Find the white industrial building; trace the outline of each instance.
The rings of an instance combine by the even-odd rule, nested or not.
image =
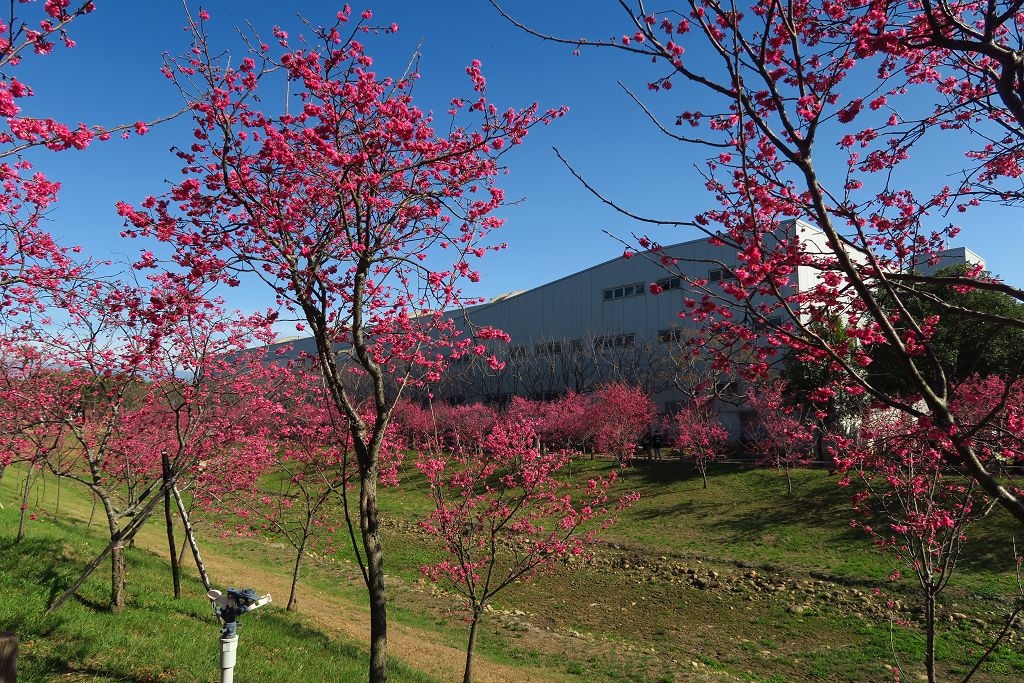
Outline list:
[[[586,391],[603,382],[621,380],[643,386],[654,398],[660,409],[670,409],[675,402],[686,400],[686,393],[680,387],[680,372],[694,371],[692,365],[680,366],[689,323],[680,318],[686,298],[699,298],[687,281],[707,279],[709,291],[715,291],[716,284],[733,278],[732,269],[738,265],[736,249],[712,244],[708,237],[661,247],[657,253],[646,252],[619,257],[529,290],[502,295],[490,302],[450,313],[467,332],[487,325],[507,332],[512,339],[506,348],[494,348],[507,364],[501,372],[487,371],[483,363],[470,359],[470,368],[453,367],[440,392],[442,397],[456,401],[482,400],[500,404],[513,394],[548,399],[570,390]],[[786,233],[796,229],[803,244],[827,252],[823,233],[800,221],[790,221]],[[736,405],[722,404],[722,420],[734,435],[740,430],[741,397],[736,394]],[[793,284],[803,289],[816,283],[817,271],[801,266]],[[781,318],[757,319],[748,320],[753,327],[781,323]],[[652,282],[664,289],[659,295],[649,293]],[[668,268],[662,259],[672,259]]]
[[[454,402],[484,401],[502,405],[513,395],[549,400],[570,390],[586,392],[605,382],[619,380],[643,386],[663,410],[687,398],[680,386],[680,372],[693,371],[692,365],[682,369],[678,360],[687,336],[687,323],[680,318],[685,299],[701,297],[690,289],[688,280],[707,279],[709,290],[733,277],[731,269],[739,265],[735,248],[714,245],[708,237],[662,247],[656,255],[649,252],[621,256],[535,288],[502,295],[487,303],[447,313],[468,334],[478,327],[494,327],[511,335],[510,344],[491,342],[491,350],[506,362],[500,371],[491,370],[483,358],[469,354],[453,364],[440,384],[430,387],[435,396]],[[794,229],[805,248],[829,253],[823,233],[801,221],[789,221],[784,234],[791,236]],[[963,247],[942,251],[937,263],[923,264],[917,270],[928,273],[955,263],[983,263],[978,255]],[[741,431],[742,399],[737,391],[735,406],[725,402],[721,407],[722,422],[735,436]],[[792,286],[806,289],[816,285],[819,272],[810,267],[800,267]],[[755,328],[783,322],[773,315],[767,318],[754,315],[748,322]],[[315,352],[310,339],[287,340],[297,351]],[[650,294],[650,284],[657,283],[664,291],[657,295]],[[661,256],[675,261],[668,269],[661,261]]]

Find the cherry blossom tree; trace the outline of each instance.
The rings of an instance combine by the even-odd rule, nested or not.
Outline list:
[[[549,446],[583,453],[588,447],[592,448],[596,425],[591,415],[592,407],[591,402],[587,396],[574,392],[569,392],[551,403],[542,425],[542,434],[545,441]]]
[[[319,546],[330,553],[335,532],[344,525],[341,503],[350,478],[351,440],[345,431],[337,429],[336,421],[341,420],[331,403],[322,403],[323,397],[315,379],[296,374],[296,380],[290,384],[306,395],[288,392],[294,400],[288,401],[288,413],[281,421],[279,434],[281,441],[279,451],[260,472],[262,476],[252,478],[247,486],[236,486],[219,502],[241,518],[243,524],[260,534],[283,540],[295,550],[291,585],[286,610],[295,608],[298,583],[304,559],[308,553]]]
[[[612,383],[598,389],[593,396],[593,411],[591,416],[596,425],[595,438],[595,447],[601,452],[612,454],[620,464],[626,463],[632,458],[637,445],[650,428],[656,412],[654,404],[642,390],[619,383]]]
[[[150,477],[161,479],[172,572],[177,595],[177,552],[173,537],[171,506],[172,498],[203,584],[209,591],[210,583],[181,491],[191,489],[195,499],[198,486],[208,490],[225,487],[216,479],[254,478],[266,467],[277,436],[273,419],[284,411],[277,392],[291,377],[286,368],[264,363],[262,355],[245,350],[252,343],[267,343],[273,338],[264,316],[224,310],[223,303],[180,289],[180,283],[168,272],[152,276],[155,285],[146,292],[148,307],[136,313],[157,338],[151,343],[145,403],[127,415],[117,437],[119,447],[145,466]]]
[[[92,282],[86,290],[63,293],[59,318],[55,316],[45,325],[23,327],[6,341],[12,346],[36,349],[45,369],[4,394],[9,404],[43,428],[64,434],[45,459],[46,467],[57,476],[81,483],[92,491],[106,518],[110,541],[67,590],[50,605],[51,612],[61,606],[109,554],[111,558],[111,607],[116,610],[123,608],[125,581],[124,544],[131,541],[162,498],[159,493],[177,491],[177,484],[215,452],[257,452],[270,425],[256,418],[273,416],[273,411],[255,399],[270,391],[266,365],[254,359],[246,363],[226,355],[251,343],[264,316],[253,319],[224,312],[221,306],[179,286],[180,282],[157,274],[149,287],[112,282]]]
[[[486,99],[486,83],[478,61],[469,65],[470,97],[451,99],[450,122],[440,125],[413,104],[412,89],[419,75],[413,71],[392,79],[371,71],[373,60],[355,36],[398,29],[372,29],[370,11],[353,18],[345,9],[331,25],[304,28],[308,42],[293,42],[283,28],[273,30],[279,56],[258,36],[252,37],[248,56],[232,58],[207,42],[205,11],[191,23],[194,47],[186,57],[168,62],[164,74],[177,86],[195,118],[195,142],[178,152],[186,175],[165,198],[147,198],[138,209],[122,203],[119,210],[130,225],[125,234],[153,236],[176,246],[175,261],[196,279],[238,285],[243,277],[263,279],[285,309],[297,315],[316,340],[319,366],[333,402],[346,418],[359,471],[359,524],[371,613],[371,681],[386,680],[386,604],[377,494],[381,446],[394,406],[406,386],[437,379],[451,358],[486,352],[478,340],[500,335],[493,330],[476,330],[477,340],[463,337],[442,311],[466,302],[458,283],[480,278],[472,262],[487,252],[481,240],[502,222],[490,214],[504,202],[496,183],[499,156],[522,141],[531,126],[560,117],[562,109],[539,114],[537,106],[501,110]],[[265,75],[272,71],[287,79],[294,103],[277,112],[259,110]],[[374,410],[371,422],[359,411],[359,402],[342,380],[354,367],[365,376]]]
[[[406,448],[417,450],[437,449],[436,441],[438,437],[436,424],[430,410],[407,398],[402,398],[396,404],[392,412],[392,422],[403,440]]]
[[[569,451],[541,451],[537,446],[537,418],[500,417],[483,444],[483,453],[424,453],[415,464],[428,480],[435,509],[421,527],[438,538],[451,558],[422,568],[425,575],[435,581],[447,581],[468,601],[471,615],[463,682],[468,683],[473,679],[473,660],[478,627],[489,601],[507,586],[553,569],[558,561],[567,556],[585,554],[595,532],[612,523],[612,513],[634,503],[638,495],[626,494],[609,504],[609,488],[616,479],[614,471],[607,477],[591,479],[580,487],[563,480],[563,469],[572,461]]]
[[[793,468],[807,466],[813,459],[814,431],[806,422],[799,408],[788,403],[784,395],[785,382],[774,380],[760,383],[748,391],[748,404],[753,410],[753,419],[744,432],[743,439],[748,450],[752,452],[758,463],[782,471],[786,478],[788,494],[793,493],[791,472]]]
[[[708,487],[707,472],[709,464],[715,460],[724,459],[729,437],[728,431],[721,425],[712,399],[694,400],[679,410],[674,417],[674,426],[675,436],[673,444],[680,452],[684,458],[690,458],[701,475],[704,489]]]
[[[36,417],[39,424],[65,433],[60,446],[73,456],[61,460],[49,459],[47,464],[59,476],[79,481],[95,494],[106,517],[111,543],[111,608],[116,611],[124,607],[125,570],[122,521],[131,524],[151,491],[146,485],[144,468],[128,454],[116,448],[116,438],[122,417],[138,407],[147,389],[143,374],[147,365],[147,346],[144,340],[130,334],[118,302],[120,295],[99,284],[90,287],[92,307],[79,301],[67,309],[68,319],[63,327],[55,324],[34,330],[31,337],[18,341],[45,349],[46,362],[56,369],[21,388],[19,393],[7,395],[20,409]]]
[[[304,560],[311,551],[332,554],[342,530],[347,528],[354,543],[354,529],[349,517],[347,501],[355,472],[351,433],[344,428],[344,418],[327,398],[319,373],[307,371],[308,364],[303,359],[288,366],[288,375],[275,386],[274,399],[286,408],[277,426],[277,452],[246,481],[232,480],[230,487],[206,487],[198,495],[209,506],[238,520],[235,531],[250,532],[283,540],[295,551],[290,592],[285,609],[292,610],[296,604],[297,588]],[[381,485],[397,485],[403,440],[398,424],[393,422],[386,432],[381,451]],[[361,411],[367,421],[372,419],[369,406],[362,406]]]
[[[701,107],[679,105],[669,122],[660,121],[653,106],[641,107],[670,139],[708,150],[701,176],[716,206],[691,217],[658,217],[622,205],[575,173],[593,192],[624,213],[648,225],[692,227],[735,258],[711,259],[733,276],[719,281],[689,277],[698,294],[684,301],[687,316],[709,334],[732,338],[747,350],[746,378],[758,380],[783,350],[826,366],[835,379],[819,388],[818,405],[839,394],[863,396],[948,432],[955,456],[984,491],[1024,523],[1024,502],[1001,470],[988,470],[971,433],[960,428],[951,404],[955,386],[930,342],[939,318],[948,312],[1020,329],[1021,320],[946,304],[943,297],[927,298],[941,312],[921,317],[907,302],[928,295],[913,286],[925,283],[950,290],[988,289],[1024,300],[1024,291],[971,270],[963,276],[928,275],[940,252],[962,227],[949,217],[967,218],[982,200],[1015,201],[1020,175],[1016,160],[1020,122],[1015,91],[1020,14],[1013,3],[887,3],[835,2],[791,4],[759,0],[741,8],[714,0],[688,0],[679,8],[647,9],[646,3],[621,1],[623,27],[615,39],[553,36],[511,20],[535,35],[582,50],[598,48],[638,57],[652,97],[670,98],[678,94]],[[887,346],[907,373],[902,396],[876,385],[863,370],[876,346]],[[640,247],[671,270],[679,266],[655,242],[643,237]],[[844,339],[817,331],[838,315],[847,331]],[[924,175],[918,158],[928,159]],[[766,327],[776,317],[782,325]]]
[[[443,403],[438,403],[431,406],[436,422],[442,434],[442,447],[448,450],[474,453],[482,450],[484,440],[497,420],[496,412],[490,407],[479,403],[464,405],[451,405]]]
[[[883,551],[892,553],[915,578],[923,607],[922,625],[925,633],[924,664],[928,681],[936,681],[936,603],[953,577],[971,524],[989,511],[994,503],[973,479],[964,476],[948,433],[926,420],[917,420],[887,406],[875,406],[863,418],[858,439],[837,437],[833,450],[837,467],[842,477],[840,484],[856,488],[853,498],[856,513],[855,524],[864,530]],[[1019,420],[1024,391],[1019,382],[1010,388],[998,377],[974,378],[963,384],[951,403],[963,428],[981,427],[975,443],[987,467],[996,470],[1005,464],[1018,461],[1021,435]],[[1005,405],[996,421],[985,419],[991,405]],[[995,645],[983,654],[981,661],[993,651]],[[899,569],[890,578],[899,579]],[[977,671],[980,661],[970,671]]]

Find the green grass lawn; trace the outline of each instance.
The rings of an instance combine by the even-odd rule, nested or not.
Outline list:
[[[822,469],[793,471],[794,493],[788,496],[783,475],[775,471],[734,464],[711,465],[709,489],[703,489],[699,474],[692,467],[675,460],[652,462],[640,461],[621,473],[613,494],[636,490],[642,495],[638,503],[618,516],[616,524],[602,535],[602,539],[654,553],[706,557],[721,561],[827,573],[836,577],[874,586],[882,583],[897,563],[890,555],[878,551],[863,532],[850,526],[852,489],[837,486],[837,479]],[[960,585],[995,594],[1013,590],[1013,537],[1020,534],[1021,528],[1002,508],[995,508],[989,516],[972,526],[958,571]],[[405,469],[400,487],[382,490],[381,506],[388,515],[411,521],[430,512],[422,476],[412,468]],[[607,474],[615,467],[610,461],[581,459],[573,463],[571,477],[584,481],[594,475]]]
[[[17,506],[6,505],[11,486],[5,479],[2,491],[5,508],[0,513],[0,628],[20,636],[19,683],[30,683],[57,680],[111,682],[174,681],[189,682],[219,680],[219,623],[212,613],[209,601],[200,597],[204,592],[199,582],[186,577],[182,599],[176,601],[169,595],[167,562],[140,550],[128,552],[128,606],[121,614],[112,614],[104,607],[109,597],[109,570],[102,566],[80,590],[77,597],[52,616],[43,614],[50,599],[73,580],[86,562],[103,547],[104,541],[97,529],[87,530],[84,524],[45,517],[31,522],[27,539],[15,546],[12,533],[17,524]],[[237,680],[280,682],[365,679],[367,656],[358,644],[334,640],[293,614],[271,605],[241,619]],[[424,683],[435,680],[396,663],[391,670],[395,680]]]
[[[788,593],[770,597],[712,591],[586,566],[571,566],[529,583],[515,584],[497,598],[497,608],[525,610],[528,629],[489,616],[477,643],[480,655],[503,665],[531,666],[572,681],[694,680],[695,672],[716,672],[727,680],[776,681],[856,681],[888,679],[894,648],[913,678],[923,645],[921,631],[825,606],[794,613]],[[616,545],[601,552],[663,559],[701,567],[755,568],[763,575],[822,578],[866,591],[876,586],[912,605],[914,598],[908,579],[896,586],[885,581],[896,561],[876,550],[860,531],[850,528],[850,494],[823,470],[796,471],[792,497],[778,473],[726,464],[714,468],[707,491],[694,471],[678,462],[638,463],[615,484],[618,491],[639,491],[643,497],[602,537]],[[140,550],[129,553],[129,607],[123,615],[108,614],[102,607],[108,593],[107,572],[101,568],[72,603],[53,618],[38,616],[49,597],[67,583],[103,541],[80,524],[48,516],[30,525],[28,542],[20,549],[10,545],[16,525],[16,470],[9,470],[0,490],[0,595],[18,597],[0,601],[0,627],[23,635],[23,680],[213,680],[217,663],[216,622],[205,599],[170,600],[165,562]],[[412,525],[431,509],[423,478],[408,466],[399,487],[381,490],[387,573],[397,578],[390,596],[389,618],[460,648],[467,634],[460,603],[453,596],[435,595],[421,588],[419,566],[441,557],[435,543]],[[239,676],[246,680],[359,680],[365,677],[363,645],[332,640],[308,623],[272,607],[244,619]],[[945,608],[983,616],[993,625],[1012,599],[1014,586],[1011,540],[1018,526],[999,509],[972,529],[958,572],[943,600]],[[300,602],[309,591],[330,592],[358,604],[366,597],[349,549],[309,563],[299,593]],[[942,622],[939,635],[939,657],[946,677],[961,675],[984,648],[990,631]],[[292,560],[288,549],[249,538],[217,543],[215,548],[267,573],[287,574]],[[1024,679],[1024,657],[1017,642],[1000,648],[975,681],[992,682]],[[573,462],[571,476],[582,480],[609,471],[611,463],[599,459]],[[83,519],[88,498],[65,483],[64,506]],[[394,680],[429,680],[417,672],[396,665]],[[53,508],[52,480],[41,507]],[[185,593],[200,596],[202,589],[192,582]]]

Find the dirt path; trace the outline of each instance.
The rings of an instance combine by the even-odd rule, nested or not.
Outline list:
[[[475,662],[475,680],[485,683],[556,682],[585,680],[586,667],[595,672],[606,666],[633,680],[671,680],[677,683],[734,683],[740,679],[726,673],[708,668],[685,657],[678,661],[669,652],[655,656],[647,641],[621,642],[569,630],[546,612],[530,616],[517,609],[488,616],[486,628],[508,628],[515,633],[515,647],[527,653],[543,654],[546,660],[556,662],[554,671],[534,664],[512,665],[496,662],[478,653]],[[389,624],[389,654],[404,664],[442,681],[459,681],[462,677],[465,654],[460,642],[454,646],[444,643],[444,634],[434,629],[405,625],[392,618]],[[358,595],[314,586],[300,580],[298,611],[324,632],[356,644],[366,643],[369,629],[368,609]],[[231,544],[220,545],[202,543],[203,556],[214,582],[256,587],[274,595],[282,608],[290,586],[290,567],[269,567],[246,560],[247,552],[233,552]],[[424,616],[450,619],[455,598],[397,578],[388,577],[391,604]],[[145,526],[135,541],[138,547],[161,558],[166,557],[166,535],[156,518]],[[90,517],[87,498],[67,495],[61,505],[61,515],[85,520]],[[565,592],[566,584],[550,585],[550,599],[570,597],[581,603],[591,601],[590,589],[575,597]],[[337,578],[339,587],[356,580],[353,571],[343,571]],[[638,662],[649,658],[664,660],[650,671]],[[574,675],[569,673],[571,663],[587,663]],[[194,575],[189,555],[183,570]]]
[[[389,654],[410,666],[443,681],[457,681],[462,679],[465,651],[443,643],[437,633],[400,624],[391,619],[388,625]],[[369,614],[366,606],[337,595],[318,590],[300,582],[301,599],[297,609],[327,633],[360,643],[365,642],[369,632]],[[210,543],[202,546],[203,558],[212,578],[231,577],[231,585],[258,586],[261,592],[269,592],[283,602],[289,591],[290,577],[273,572],[255,568],[243,561],[218,552]],[[475,659],[474,680],[485,683],[566,681],[566,676],[533,668],[503,665],[489,660],[478,654]],[[159,555],[166,555],[166,537],[151,523],[136,538],[137,546]]]

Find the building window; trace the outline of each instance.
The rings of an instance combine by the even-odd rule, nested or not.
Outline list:
[[[579,352],[583,350],[583,345],[582,340],[578,339],[573,339],[570,343],[570,348],[572,352]]]
[[[622,347],[633,347],[635,343],[635,334],[624,334],[622,335],[617,335],[598,337],[594,338],[594,349],[600,349]]]
[[[688,335],[684,328],[671,328],[667,329],[659,330],[657,334],[657,341],[663,343],[682,341],[688,338]]]
[[[678,290],[682,288],[682,278],[674,276],[658,280],[656,284],[663,290]]]
[[[643,283],[636,283],[628,285],[620,286],[603,290],[603,300],[607,301],[624,298],[642,295],[645,293],[645,288]]]
[[[509,359],[516,360],[524,358],[526,355],[526,348],[523,346],[514,346],[509,349],[508,355]]]
[[[735,279],[735,275],[730,269],[714,269],[709,272],[709,281],[715,282],[717,281]]]
[[[562,354],[562,341],[553,341],[535,345],[535,354],[538,356]]]

